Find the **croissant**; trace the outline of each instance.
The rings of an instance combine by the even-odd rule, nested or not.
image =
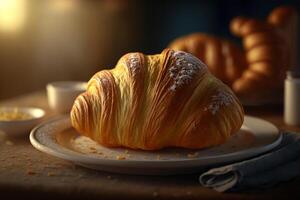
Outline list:
[[[270,13],[267,20],[263,21],[256,20],[243,17],[238,17],[232,20],[230,26],[231,32],[235,35],[242,38],[246,59],[249,67],[244,71],[242,76],[236,80],[232,87],[235,92],[241,97],[245,97],[250,95],[251,93],[253,98],[257,98],[255,94],[260,95],[270,95],[270,92],[281,90],[286,71],[296,57],[291,54],[296,51],[293,51],[292,44],[296,42],[294,33],[287,27],[296,26],[295,20],[297,13],[293,7],[278,7]]]
[[[141,53],[130,53],[123,56],[112,70],[104,70],[95,74],[88,83],[87,91],[77,97],[72,108],[70,116],[73,127],[80,133],[107,147],[126,147],[134,149],[155,150],[167,147],[180,147],[196,149],[213,146],[224,143],[229,137],[237,132],[243,123],[244,111],[238,99],[228,87],[210,73],[205,65],[200,60],[188,53],[166,49],[161,54],[148,56]]]
[[[260,21],[255,19],[242,17],[237,17],[232,20],[230,24],[230,29],[233,34],[242,38],[243,49],[241,49],[232,42],[219,38],[199,33],[184,36],[170,43],[169,47],[176,50],[183,50],[193,54],[204,61],[208,66],[209,70],[217,77],[232,88],[239,97],[257,99],[261,96],[265,96],[282,88],[285,72],[289,66],[296,63],[295,45],[297,36],[296,32],[297,20],[297,11],[292,7],[279,7],[273,10],[265,21]]]

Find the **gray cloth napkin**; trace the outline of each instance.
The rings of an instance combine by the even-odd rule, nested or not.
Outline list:
[[[240,162],[235,163],[224,166],[211,169],[200,176],[199,180],[202,186],[212,188],[217,191],[221,192],[230,191],[236,191],[244,189],[257,188],[267,188],[279,183],[290,180],[300,175],[300,133],[283,133],[283,138],[281,144],[276,148],[270,152],[254,158]]]

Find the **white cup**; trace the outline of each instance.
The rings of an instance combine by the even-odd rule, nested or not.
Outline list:
[[[87,84],[86,82],[74,81],[61,81],[57,82],[48,83],[46,87],[47,91],[47,95],[49,107],[56,112],[63,114],[70,112],[71,109],[73,105],[74,101],[78,95],[86,91]]]

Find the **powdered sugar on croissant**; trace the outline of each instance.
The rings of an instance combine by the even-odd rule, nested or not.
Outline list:
[[[168,71],[169,71],[169,77],[173,79],[173,83],[170,88],[170,90],[175,91],[177,87],[178,88],[183,86],[183,85],[187,84],[192,81],[193,77],[199,72],[201,68],[206,68],[206,65],[203,63],[198,59],[190,54],[186,53],[182,51],[177,51],[171,54],[173,61],[171,64],[171,66]]]
[[[172,146],[197,149],[216,145],[224,143],[231,135],[236,133],[243,123],[243,110],[238,100],[229,88],[211,74],[205,65],[197,58],[185,52],[166,49],[161,54],[148,56],[141,53],[130,53],[123,56],[119,61],[114,69],[101,71],[95,74],[89,82],[87,91],[79,96],[74,103],[71,113],[72,125],[82,134],[91,138],[101,144],[110,147],[126,147],[135,149],[154,150]]]

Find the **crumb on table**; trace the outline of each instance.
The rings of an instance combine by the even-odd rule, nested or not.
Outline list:
[[[123,155],[117,155],[116,158],[118,160],[125,160],[127,158]]]
[[[49,172],[48,171],[47,176],[52,177],[50,176],[55,176],[55,173],[51,172]]]
[[[29,170],[27,171],[27,175],[35,175],[36,173],[36,172]]]
[[[14,143],[12,141],[8,140],[4,142],[6,143],[4,144],[9,145],[13,145]]]

